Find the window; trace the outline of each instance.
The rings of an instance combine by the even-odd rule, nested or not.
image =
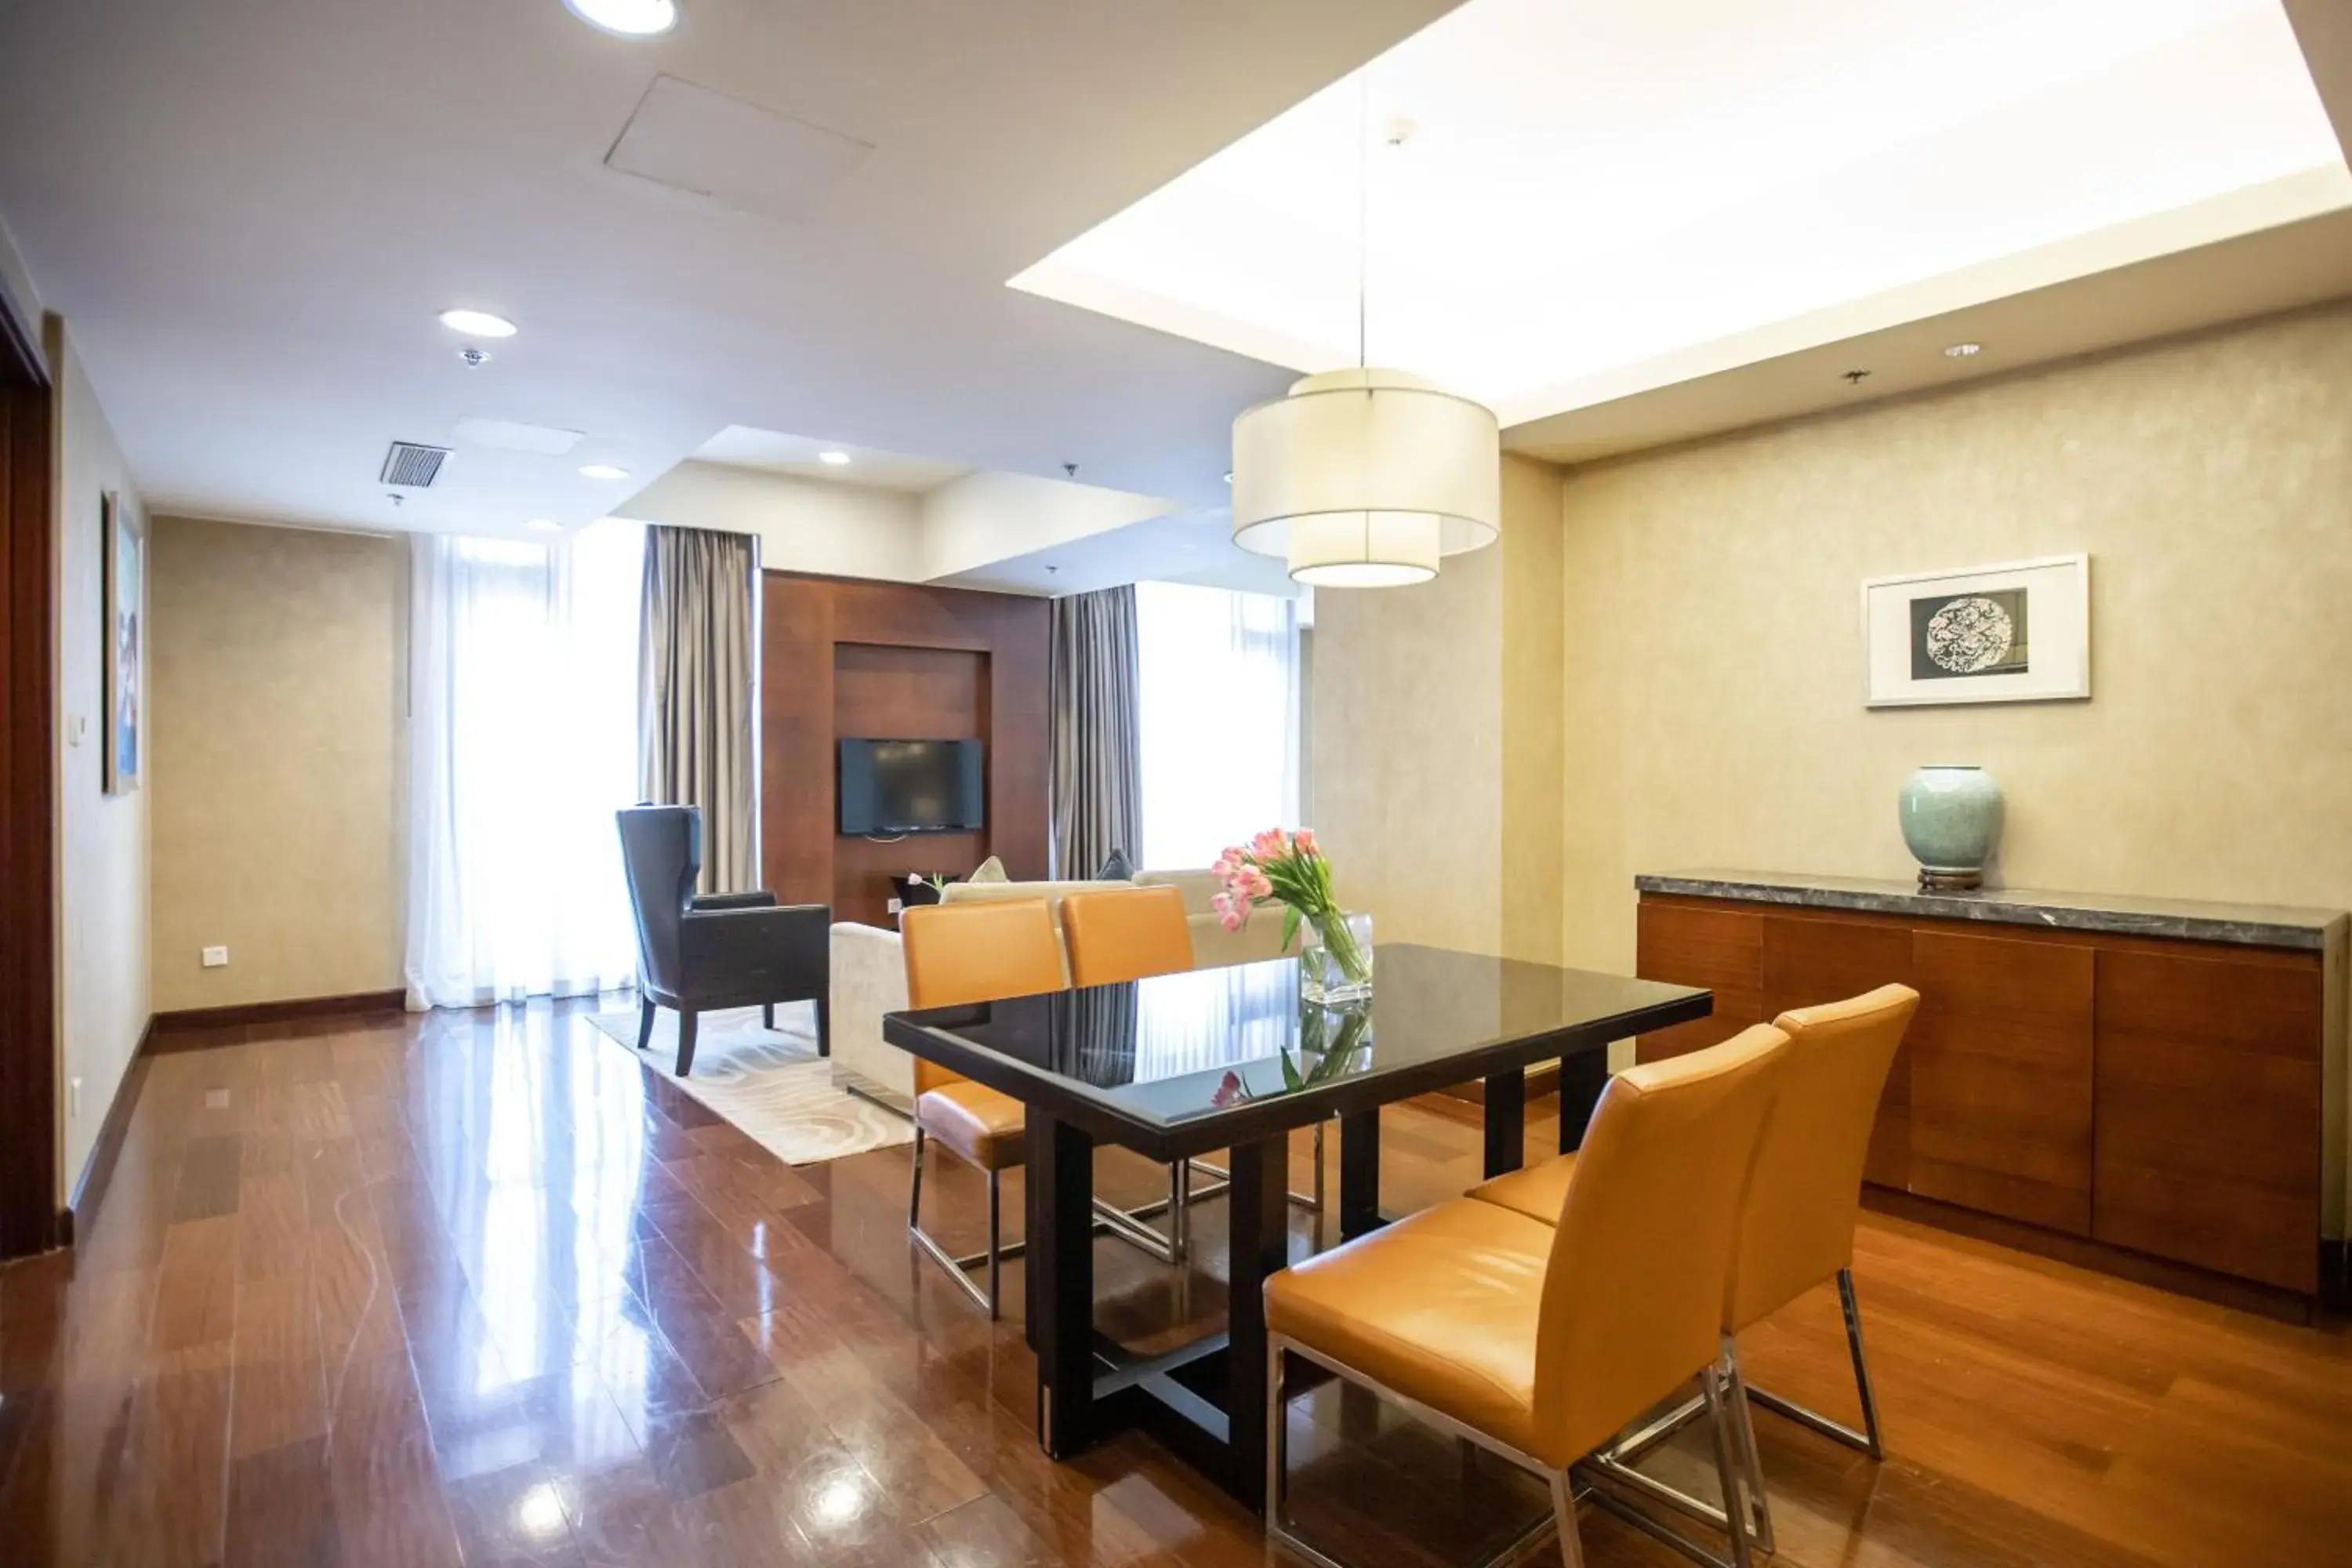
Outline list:
[[[1226,847],[1265,827],[1297,826],[1299,811],[1299,694],[1297,604],[1288,598],[1172,584],[1137,584],[1143,866],[1170,869],[1207,866]]]
[[[467,1005],[539,994],[578,994],[630,984],[635,973],[635,940],[620,866],[614,812],[637,799],[637,639],[644,541],[640,525],[606,521],[553,544],[438,537],[417,540],[413,630],[411,886],[407,977],[414,1005]]]

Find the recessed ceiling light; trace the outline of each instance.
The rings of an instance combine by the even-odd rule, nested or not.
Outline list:
[[[680,14],[677,0],[563,0],[572,14],[601,30],[624,37],[649,37],[667,33],[676,26]]]
[[[514,336],[518,329],[512,321],[492,313],[468,309],[453,309],[440,312],[439,321],[448,330],[470,336],[496,339],[502,339]]]
[[[527,526],[532,530],[547,531],[560,531],[562,526],[558,521],[545,518],[534,518],[528,521]]]
[[[850,463],[851,459],[847,452],[836,449],[829,449],[819,452],[817,456],[819,461],[829,466],[845,466]]]
[[[1981,352],[1982,344],[1973,342],[1963,342],[1949,345],[1942,351],[1946,357],[1958,359],[1974,356]]]
[[[583,477],[599,480],[617,480],[626,479],[629,473],[626,469],[608,464],[590,464],[582,467],[578,471]]]
[[[1223,480],[1227,485],[1231,485],[1234,481],[1234,474],[1230,471],[1223,473]]]

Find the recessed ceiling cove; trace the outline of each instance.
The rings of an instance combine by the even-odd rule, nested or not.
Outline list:
[[[1519,423],[2347,207],[2352,182],[2280,0],[1801,0],[1764,6],[1748,0],[1473,0],[1019,273],[1013,287],[1307,372],[1357,363],[1360,320],[1370,362],[1424,375]]]

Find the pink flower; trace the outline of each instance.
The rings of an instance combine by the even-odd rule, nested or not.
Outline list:
[[[1213,898],[1213,905],[1223,926],[1229,931],[1237,931],[1246,920],[1249,907],[1247,903],[1231,892],[1220,892]]]
[[[1300,828],[1295,836],[1295,843],[1300,851],[1311,855],[1318,852],[1314,834],[1311,828]]]
[[[1235,1072],[1228,1070],[1213,1094],[1212,1102],[1213,1107],[1223,1108],[1249,1098],[1244,1083]]]
[[[1259,862],[1278,858],[1287,852],[1288,847],[1279,829],[1268,829],[1256,834],[1250,846],[1251,858]]]
[[[1271,881],[1264,873],[1252,867],[1243,886],[1245,895],[1253,900],[1266,899],[1273,896],[1274,890]]]

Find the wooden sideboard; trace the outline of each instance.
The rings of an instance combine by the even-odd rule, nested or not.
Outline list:
[[[2005,1220],[2309,1297],[2318,1294],[2323,1236],[2344,1236],[2342,1084],[2345,917],[2333,911],[2254,910],[2014,893],[1922,896],[1903,885],[1700,872],[1639,879],[1638,974],[1713,990],[1714,1016],[1640,1037],[1636,1054],[1645,1061],[1705,1047],[1785,1010],[1901,981],[1923,998],[1880,1105],[1865,1175],[1869,1183]]]

